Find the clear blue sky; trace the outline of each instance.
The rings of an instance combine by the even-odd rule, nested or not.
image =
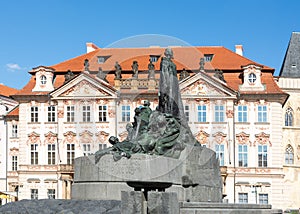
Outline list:
[[[30,76],[28,72],[31,68],[41,65],[49,66],[85,53],[86,49],[85,42],[92,42],[101,47],[105,47],[121,39],[137,35],[148,34],[160,34],[175,37],[195,46],[223,46],[234,51],[235,44],[242,44],[244,48],[244,56],[259,63],[272,67],[276,69],[275,76],[279,72],[292,31],[300,31],[300,0],[256,0],[246,1],[238,0],[202,1],[198,0],[146,1],[116,1],[112,0],[108,1],[92,0],[85,1],[57,0],[34,1],[30,0],[10,0],[1,2],[0,13],[0,70],[1,74],[0,83],[16,88],[22,88],[27,82]]]

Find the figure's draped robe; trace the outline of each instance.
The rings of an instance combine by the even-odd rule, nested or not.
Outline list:
[[[159,93],[159,106],[158,108],[160,112],[170,114],[174,116],[185,128],[187,124],[185,117],[184,110],[182,102],[181,97],[177,75],[176,65],[172,62],[170,58],[164,57],[163,56],[160,66],[160,70]]]

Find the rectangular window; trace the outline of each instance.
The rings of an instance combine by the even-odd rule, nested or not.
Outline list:
[[[37,165],[38,163],[38,144],[31,144],[31,164],[33,165]]]
[[[258,108],[258,122],[267,122],[267,106],[263,105],[259,105]]]
[[[48,165],[54,165],[55,163],[55,144],[48,144]]]
[[[268,194],[259,194],[259,204],[268,204]]]
[[[246,145],[238,145],[238,166],[241,167],[247,167],[248,165],[248,146]]]
[[[122,107],[122,122],[129,122],[130,120],[130,106],[126,105],[125,105],[123,106]]]
[[[215,105],[215,122],[223,122],[225,121],[224,117],[225,113],[225,109],[223,105]]]
[[[48,189],[47,192],[48,199],[55,199],[55,189]]]
[[[186,120],[189,121],[189,107],[190,106],[186,105],[184,107],[185,117],[186,115]]]
[[[214,54],[204,54],[204,58],[205,62],[211,62],[213,58]]]
[[[74,122],[75,120],[75,107],[73,106],[67,106],[66,111],[67,109],[66,113],[67,117],[67,122]]]
[[[103,105],[105,106],[100,105],[102,106],[99,106],[99,122],[106,122],[107,120],[107,106]]]
[[[267,167],[267,163],[268,149],[267,145],[258,145],[258,167]]]
[[[246,204],[248,203],[248,193],[238,193],[238,197],[239,203]]]
[[[224,166],[224,145],[222,144],[216,144],[215,149],[217,159],[219,159],[220,166]]]
[[[38,122],[38,107],[36,106],[32,106],[31,109],[31,122]]]
[[[38,189],[30,189],[31,193],[31,199],[38,199]]]
[[[100,143],[99,146],[99,150],[102,150],[107,148],[107,144]]]
[[[67,144],[67,164],[69,165],[73,164],[75,156],[75,144]]]
[[[199,105],[198,108],[198,122],[206,122],[206,105]]]
[[[18,157],[16,156],[12,156],[12,171],[17,171],[18,169]]]
[[[48,122],[56,122],[56,106],[48,106]]]
[[[83,120],[81,121],[86,122],[91,122],[91,107],[89,106],[82,106],[82,112]]]
[[[86,143],[87,144],[82,144],[83,148],[83,152],[84,156],[87,156],[92,154],[91,151],[91,145]]]
[[[13,138],[17,138],[18,136],[18,128],[17,124],[13,124],[12,127],[12,136]]]
[[[248,114],[247,110],[247,106],[238,106],[238,122],[245,122],[249,121],[247,119],[247,112]]]

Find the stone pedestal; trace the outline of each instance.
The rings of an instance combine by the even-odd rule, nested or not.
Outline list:
[[[118,161],[114,161],[112,155],[104,155],[96,165],[94,155],[86,156],[75,159],[75,173],[72,194],[72,199],[107,200],[121,200],[121,191],[129,191],[138,190],[136,185],[140,185],[140,189],[147,189],[147,191],[155,190],[171,192],[177,193],[178,201],[213,202],[222,202],[222,180],[220,175],[219,164],[213,151],[204,147],[187,145],[186,149],[182,151],[179,159],[171,158],[160,156],[140,154],[133,154],[130,159],[124,158]]]
[[[177,194],[173,192],[155,192],[151,191],[149,192],[148,193],[147,201],[148,213],[151,214],[179,214],[179,206],[178,201]]]
[[[122,191],[121,196],[121,210],[122,214],[147,214],[147,206],[146,201],[144,195],[144,193],[140,191],[129,191],[131,192],[126,191]]]

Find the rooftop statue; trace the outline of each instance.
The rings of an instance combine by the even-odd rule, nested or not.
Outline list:
[[[118,160],[122,157],[130,158],[133,153],[142,153],[152,155],[161,155],[174,158],[179,158],[181,152],[185,147],[186,144],[196,145],[200,145],[193,136],[187,124],[183,108],[178,82],[176,66],[172,61],[173,56],[173,52],[169,47],[165,51],[165,55],[162,59],[160,67],[159,98],[159,104],[156,110],[152,111],[150,108],[150,102],[146,101],[142,106],[136,108],[135,111],[134,122],[127,124],[126,128],[128,133],[127,138],[121,142],[115,137],[110,137],[110,142],[113,147],[96,152],[95,157],[96,164],[104,154],[113,154],[114,160]]]
[[[131,77],[136,78],[138,78],[138,62],[137,61],[133,61],[133,63],[131,67],[132,67],[133,72],[133,76]]]
[[[119,63],[117,61],[115,64],[115,79],[121,79],[122,77],[121,73],[122,69]]]

